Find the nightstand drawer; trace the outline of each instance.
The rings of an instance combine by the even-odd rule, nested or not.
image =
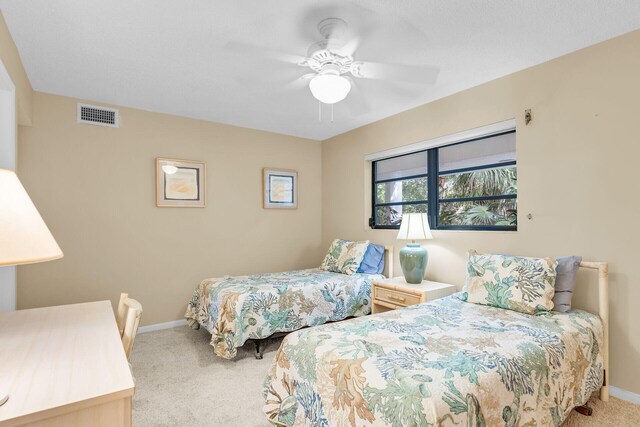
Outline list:
[[[373,289],[375,289],[374,299],[376,299],[384,301],[389,302],[395,305],[406,306],[414,305],[420,303],[421,299],[419,296],[388,289],[381,287],[377,286]]]

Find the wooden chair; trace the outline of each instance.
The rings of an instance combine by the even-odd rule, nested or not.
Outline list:
[[[126,356],[128,358],[134,342],[137,332],[142,312],[143,312],[141,304],[137,301],[128,297],[128,293],[121,293],[117,311],[116,319]]]

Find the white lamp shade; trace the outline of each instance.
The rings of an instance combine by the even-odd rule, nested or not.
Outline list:
[[[309,85],[310,90],[315,98],[326,104],[333,104],[342,101],[348,94],[351,88],[351,84],[348,79],[342,76],[333,74],[324,74],[315,76],[310,82]]]
[[[14,172],[7,170],[0,169],[0,266],[34,263],[60,258],[64,255]]]
[[[420,240],[433,239],[429,225],[427,213],[409,213],[403,215],[401,224],[397,239],[402,240]]]

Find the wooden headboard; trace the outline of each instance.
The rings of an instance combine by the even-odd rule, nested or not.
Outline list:
[[[383,273],[384,277],[390,278],[394,277],[393,274],[394,251],[394,246],[384,246],[384,257],[385,267]]]
[[[599,287],[598,291],[599,299],[598,313],[603,323],[603,358],[604,382],[600,392],[600,399],[604,401],[608,401],[609,395],[608,384],[610,376],[609,369],[609,339],[608,326],[609,320],[608,303],[608,263],[602,262],[586,262],[582,261],[579,267],[598,271],[598,281]]]

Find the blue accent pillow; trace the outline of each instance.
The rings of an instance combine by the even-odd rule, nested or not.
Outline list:
[[[384,246],[381,245],[369,244],[362,261],[356,273],[377,274],[382,274],[384,270]]]

